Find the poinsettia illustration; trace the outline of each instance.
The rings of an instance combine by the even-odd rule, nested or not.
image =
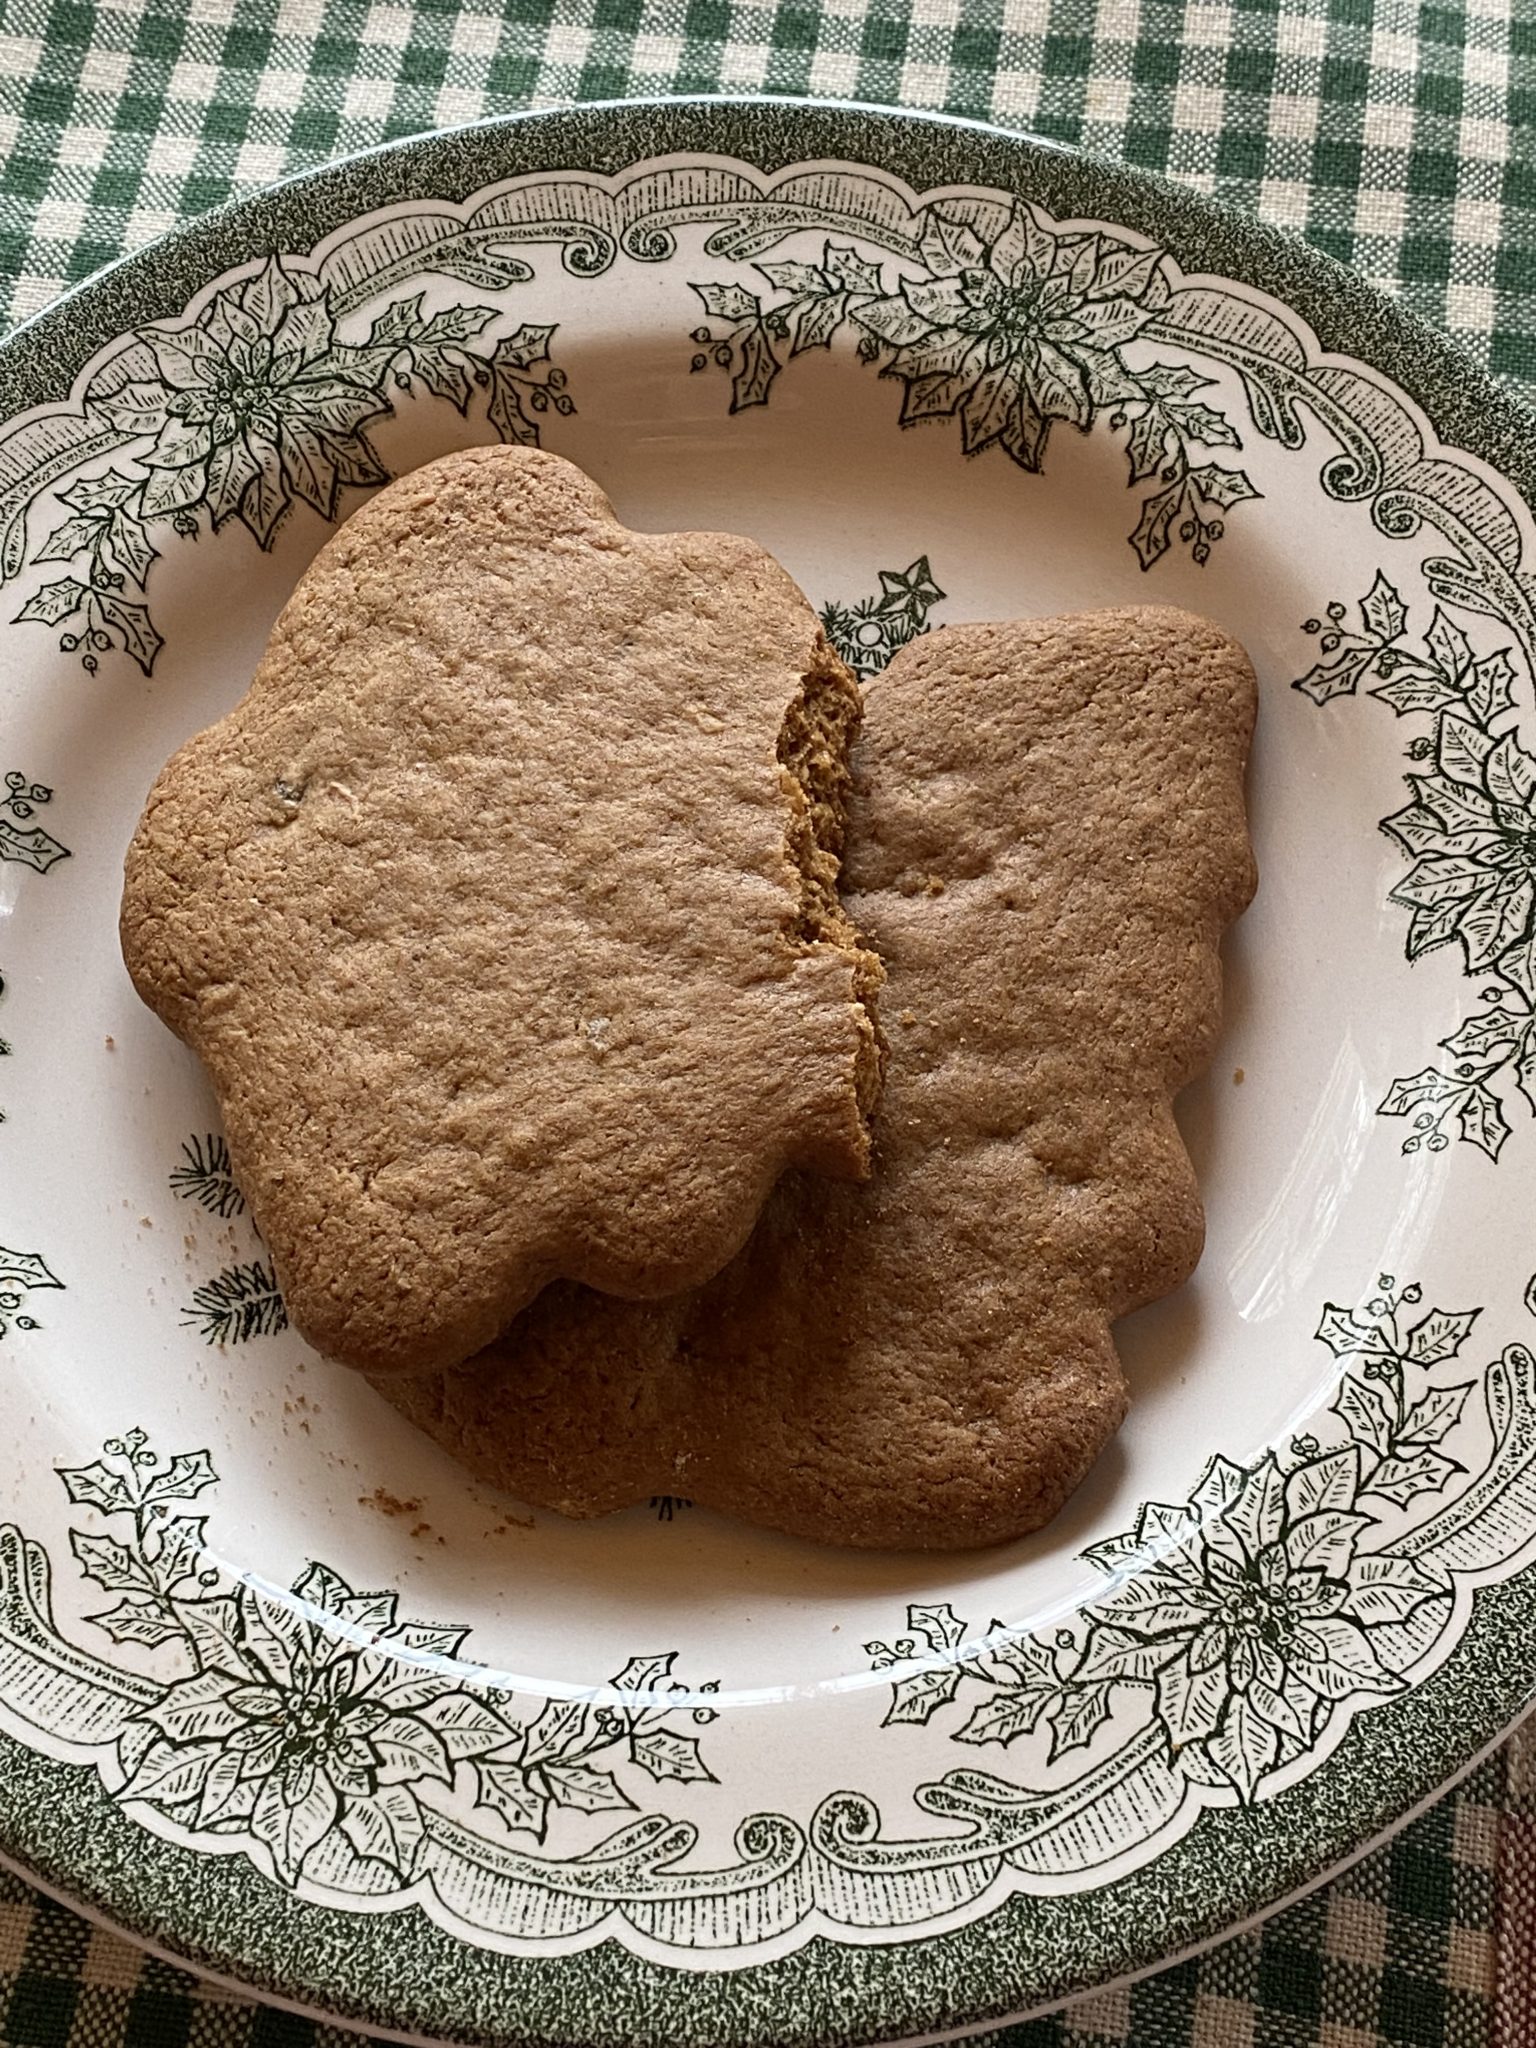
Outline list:
[[[1064,424],[1086,434],[1101,418],[1126,433],[1131,485],[1154,481],[1130,541],[1148,569],[1179,539],[1202,564],[1225,532],[1223,512],[1260,494],[1244,471],[1207,458],[1200,448],[1242,445],[1225,416],[1194,396],[1214,381],[1174,362],[1135,363],[1124,353],[1167,311],[1172,295],[1162,251],[1136,248],[1098,231],[1059,232],[1037,208],[1019,201],[990,242],[970,218],[942,205],[924,209],[915,250],[923,272],[886,283],[883,266],[829,239],[818,262],[783,260],[754,266],[780,296],[768,301],[738,282],[694,284],[706,313],[726,326],[694,329],[694,370],[717,366],[732,374],[732,412],[765,403],[787,362],[851,329],[861,358],[905,385],[900,424],[958,417],[966,455],[998,446],[1026,471],[1042,470],[1052,428]]]
[[[1382,1503],[1402,1509],[1421,1496],[1442,1493],[1465,1469],[1441,1447],[1460,1419],[1473,1383],[1411,1385],[1461,1353],[1477,1313],[1422,1308],[1422,1291],[1383,1274],[1363,1313],[1329,1304],[1316,1335],[1347,1367],[1332,1408],[1345,1440],[1328,1446],[1308,1435],[1246,1467],[1215,1456],[1186,1502],[1143,1505],[1133,1529],[1083,1553],[1111,1579],[1110,1589],[1049,1641],[993,1624],[974,1637],[947,1605],[908,1608],[909,1637],[866,1645],[876,1668],[917,1664],[895,1681],[887,1722],[925,1722],[963,1693],[978,1700],[953,1738],[961,1743],[1008,1745],[1044,1726],[1050,1733],[1049,1761],[1088,1744],[1109,1719],[1116,1688],[1135,1688],[1183,1774],[1251,1801],[1266,1776],[1315,1746],[1341,1701],[1401,1692],[1413,1647],[1402,1631],[1427,1603],[1449,1599],[1449,1580],[1381,1540]]]
[[[58,495],[66,515],[33,553],[34,562],[67,562],[71,572],[38,588],[16,616],[60,628],[60,650],[79,655],[88,672],[116,645],[149,673],[162,643],[146,602],[146,580],[160,552],[154,532],[165,521],[182,537],[196,535],[203,514],[216,532],[236,520],[268,549],[286,515],[300,502],[333,521],[343,488],[385,483],[389,474],[365,429],[394,412],[394,393],[420,388],[466,412],[477,386],[487,391],[487,420],[504,441],[537,443],[540,413],[574,411],[563,373],[549,365],[550,325],[523,324],[486,349],[478,339],[497,314],[489,305],[455,305],[427,314],[424,292],[390,302],[358,340],[341,336],[332,292],[316,272],[273,256],[258,273],[214,294],[195,321],[147,328],[139,334],[141,372],[88,394],[86,413],[137,465],[79,479]]]
[[[1335,602],[1303,628],[1317,639],[1319,660],[1292,685],[1320,706],[1363,690],[1404,717],[1429,718],[1429,730],[1408,742],[1410,803],[1382,821],[1382,829],[1410,857],[1411,868],[1388,898],[1409,912],[1406,955],[1412,961],[1457,943],[1467,974],[1483,979],[1482,1006],[1438,1042],[1448,1058],[1394,1081],[1379,1106],[1381,1113],[1411,1120],[1403,1151],[1443,1151],[1455,1136],[1497,1159],[1510,1130],[1501,1083],[1511,1083],[1536,1108],[1536,758],[1523,743],[1516,714],[1516,667],[1510,646],[1478,655],[1463,630],[1438,605],[1419,642],[1409,632],[1409,611],[1397,590],[1379,570],[1351,628],[1346,606]]]
[[[1158,251],[1132,252],[1097,235],[1060,238],[1023,204],[989,247],[966,223],[935,212],[921,246],[932,275],[902,281],[896,294],[859,306],[857,324],[893,349],[884,371],[906,383],[902,422],[958,414],[967,454],[999,442],[1025,469],[1040,470],[1052,425],[1060,422],[1087,431],[1097,409],[1141,398],[1141,389],[1123,366],[1118,350],[1144,328],[1170,297]]]
[[[247,1580],[231,1585],[203,1547],[204,1518],[187,1509],[217,1478],[205,1451],[162,1459],[138,1429],[108,1443],[93,1463],[59,1473],[73,1503],[130,1523],[127,1538],[76,1528],[71,1545],[85,1575],[122,1597],[114,1608],[89,1618],[118,1641],[178,1655],[188,1668],[128,1722],[120,1742],[121,1799],[149,1805],[187,1828],[264,1843],[278,1881],[294,1885],[325,1846],[382,1866],[403,1886],[421,1867],[435,1812],[476,1803],[499,1817],[492,1825],[542,1841],[557,1808],[580,1816],[638,1807],[619,1774],[632,1769],[651,1782],[714,1781],[689,1725],[713,1722],[715,1710],[673,1676],[675,1653],[635,1658],[596,1693],[520,1707],[515,1697],[456,1663],[468,1631],[402,1619],[394,1592],[357,1592],[332,1568],[313,1562],[286,1591]]]

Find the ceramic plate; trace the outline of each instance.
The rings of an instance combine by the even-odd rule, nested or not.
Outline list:
[[[44,1883],[166,1950],[292,2002],[416,2036],[733,2048],[904,2040],[981,2027],[1165,1959],[1308,1884],[1427,1796],[1520,1713],[1536,1680],[1536,1245],[1536,782],[1530,424],[1490,383],[1323,258],[1139,175],[961,124],[795,104],[678,103],[545,115],[390,147],[196,224],[88,284],[0,351],[0,971],[0,1326],[8,1424],[0,1450],[0,1847]],[[1228,950],[1229,1022],[1214,1072],[1180,1104],[1211,1222],[1194,1283],[1120,1328],[1136,1405],[1123,1433],[1052,1527],[1008,1549],[958,1558],[842,1555],[755,1533],[666,1498],[597,1525],[569,1525],[478,1489],[361,1384],[293,1336],[192,1057],[133,999],[114,938],[120,859],[151,778],[172,749],[240,696],[278,608],[334,522],[386,475],[493,436],[550,447],[593,471],[630,524],[740,529],[781,557],[864,674],[935,624],[1158,599],[1211,614],[1252,650],[1263,693],[1251,798],[1263,886]]]

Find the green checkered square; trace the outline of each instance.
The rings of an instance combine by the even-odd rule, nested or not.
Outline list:
[[[1459,1789],[1396,1839],[1317,1893],[1256,1929],[1157,1976],[1080,2001],[1063,2012],[991,2037],[997,2048],[1492,2048],[1495,1998],[1496,1869],[1505,1768],[1502,1758],[1481,1766]]]

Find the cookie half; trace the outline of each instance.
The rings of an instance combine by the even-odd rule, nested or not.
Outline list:
[[[377,1374],[446,1368],[475,1351],[560,1276],[631,1298],[668,1295],[708,1280],[741,1246],[786,1167],[852,1180],[866,1174],[882,1052],[871,1004],[881,971],[838,902],[837,882],[859,691],[799,590],[762,548],[732,535],[631,533],[582,471],[538,450],[484,447],[439,460],[382,491],[325,546],[286,606],[245,700],[177,754],[157,780],[127,856],[121,927],[124,958],[141,996],[203,1059],[223,1112],[234,1170],[272,1255],[292,1321],[321,1352]]]

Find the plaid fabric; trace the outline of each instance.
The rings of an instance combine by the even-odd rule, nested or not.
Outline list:
[[[183,219],[338,154],[430,128],[572,99],[745,90],[858,98],[990,119],[1154,168],[1299,231],[1443,327],[1517,388],[1536,398],[1536,8],[1521,0],[808,0],[0,0],[0,324],[24,319],[69,284]],[[1010,2048],[1526,2048],[1536,2034],[1529,1961],[1536,1924],[1536,1738],[1524,1738],[1407,1832],[1310,1900],[1198,1960],[996,2037]],[[340,2048],[354,2037],[213,1991],[0,1876],[0,2048]]]

